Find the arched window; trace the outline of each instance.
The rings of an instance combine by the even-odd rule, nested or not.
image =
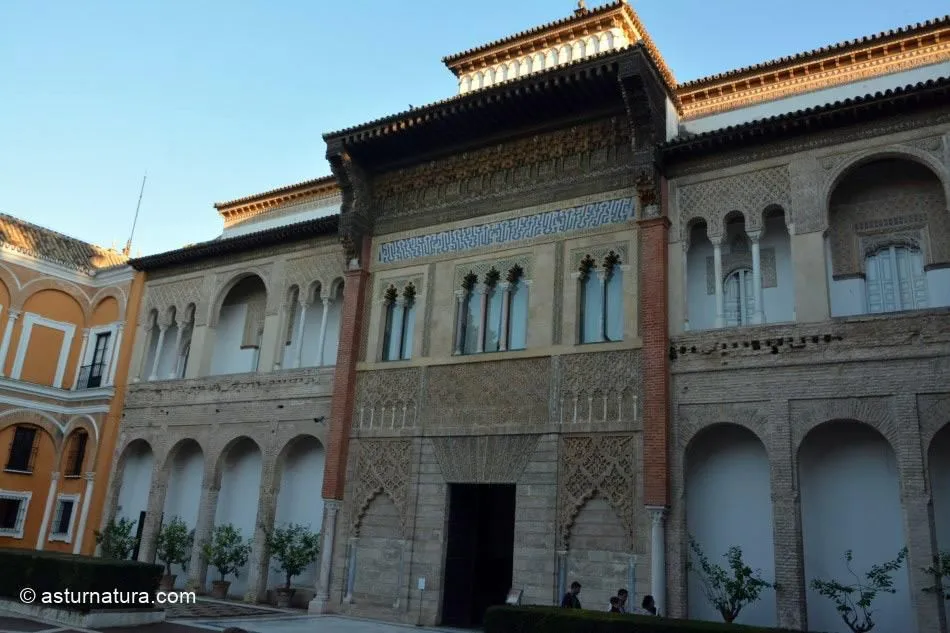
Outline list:
[[[579,339],[581,343],[614,342],[623,340],[623,272],[620,257],[614,251],[610,251],[599,268],[591,256],[587,255],[581,262],[579,279],[581,300],[580,305],[580,316]]]
[[[401,296],[394,286],[390,286],[385,295],[386,307],[385,325],[383,343],[383,361],[407,360],[411,358],[413,334],[415,317],[415,287],[410,283],[404,289]]]
[[[81,476],[88,442],[88,433],[84,430],[80,430],[71,436],[70,448],[65,466],[65,477],[77,477]]]
[[[725,281],[723,291],[724,311],[725,321],[728,326],[738,326],[750,324],[755,310],[755,300],[752,270],[743,268],[730,273]]]
[[[865,263],[868,313],[879,313],[928,308],[928,290],[921,251],[917,248],[900,245],[893,245],[876,250],[867,256]]]
[[[477,275],[471,272],[464,278],[459,296],[456,353],[468,354],[525,349],[527,343],[528,283],[524,278],[524,269],[516,264],[507,273],[505,279],[501,281],[501,274],[494,266],[486,273],[483,283],[479,284]]]

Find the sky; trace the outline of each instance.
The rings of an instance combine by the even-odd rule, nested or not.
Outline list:
[[[146,255],[217,237],[223,224],[212,204],[329,174],[321,135],[455,95],[458,86],[442,57],[569,15],[577,6],[573,0],[340,0],[0,0],[0,211],[103,246],[122,248],[129,236],[143,175],[148,175],[131,252]],[[678,81],[689,80],[938,17],[949,12],[947,0],[797,0],[792,4],[757,0],[630,0]]]

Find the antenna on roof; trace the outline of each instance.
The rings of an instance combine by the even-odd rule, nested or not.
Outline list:
[[[147,171],[145,172],[141,186],[135,214],[130,235],[125,247],[122,252],[124,256],[128,257],[131,252],[132,239],[134,235],[134,232],[139,214],[145,184],[147,176]]]

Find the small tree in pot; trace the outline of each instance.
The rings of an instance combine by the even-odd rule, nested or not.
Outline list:
[[[231,582],[225,579],[228,574],[239,577],[239,571],[247,562],[251,547],[249,543],[245,543],[238,529],[231,524],[226,524],[215,527],[210,541],[203,543],[201,552],[203,558],[207,563],[216,568],[221,579],[212,581],[211,597],[219,599],[225,599]]]
[[[176,575],[172,573],[172,565],[180,565],[183,571],[190,560],[193,543],[193,537],[184,521],[178,517],[174,517],[169,523],[162,527],[157,539],[157,546],[156,551],[158,559],[165,563],[166,573],[162,577],[159,587],[160,591],[171,591],[174,587]]]
[[[117,521],[113,517],[106,525],[103,530],[94,532],[96,541],[100,548],[100,557],[109,559],[126,560],[130,558],[135,549],[137,540],[134,534],[135,522],[127,518],[122,518]]]
[[[283,608],[289,607],[295,590],[291,586],[292,579],[302,573],[316,558],[320,551],[319,534],[311,531],[308,526],[290,524],[285,527],[276,529],[267,534],[267,546],[272,558],[278,561],[277,570],[285,575],[285,585],[276,589],[276,598],[277,606]]]
[[[761,578],[760,572],[754,570],[743,561],[741,548],[737,546],[730,547],[724,556],[727,560],[729,572],[716,564],[711,563],[696,540],[690,535],[690,547],[698,564],[688,561],[687,570],[696,572],[702,583],[704,593],[707,599],[719,612],[725,622],[732,623],[744,607],[757,601],[765,589],[774,589],[775,585]]]

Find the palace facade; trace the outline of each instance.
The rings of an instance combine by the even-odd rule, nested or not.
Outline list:
[[[141,560],[152,560],[160,522],[179,515],[205,539],[214,525],[233,523],[255,544],[248,567],[231,585],[232,596],[258,601],[274,586],[261,536],[271,525],[306,522],[323,533],[322,559],[299,580],[300,606],[415,623],[473,626],[514,588],[523,603],[555,604],[573,579],[582,582],[584,607],[602,609],[620,586],[637,602],[649,593],[670,616],[718,620],[687,568],[690,536],[715,561],[733,544],[778,587],[740,615],[740,622],[846,632],[831,603],[807,588],[813,578],[845,579],[844,550],[852,549],[859,572],[910,550],[892,594],[878,599],[880,627],[934,633],[948,630],[943,604],[923,590],[931,581],[921,570],[938,549],[950,550],[950,374],[950,210],[950,17],[694,81],[678,84],[633,9],[620,0],[444,59],[460,86],[456,97],[325,135],[332,176],[219,205],[226,229],[217,240],[129,262],[146,276],[107,516],[126,516],[139,524]],[[182,583],[204,588],[208,575],[196,550]]]
[[[122,407],[130,347],[124,323],[138,310],[140,286],[124,254],[80,241],[5,214],[0,215],[0,444],[0,546],[88,554],[95,550],[95,530],[99,527]]]

